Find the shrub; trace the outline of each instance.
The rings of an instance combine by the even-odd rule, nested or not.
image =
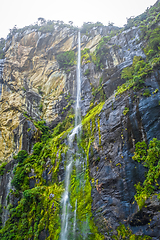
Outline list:
[[[148,88],[144,90],[146,91],[143,93],[143,96],[147,97],[151,96],[150,91]]]
[[[107,36],[102,37],[96,48],[96,50],[94,52],[92,56],[92,60],[93,62],[96,66],[96,70],[99,71],[99,70],[104,68],[105,66],[106,59],[106,55],[108,51],[108,47],[106,45],[107,42],[111,39],[112,35],[111,33],[111,35],[106,37]]]
[[[67,70],[67,68],[73,66],[75,61],[75,55],[74,51],[65,51],[67,52],[63,52],[59,54],[56,56],[56,60],[57,60],[59,64],[59,68],[64,69],[62,70]]]
[[[26,150],[23,150],[19,151],[19,152],[16,157],[15,155],[13,158],[15,159],[20,163],[21,163],[27,158],[28,154]]]
[[[24,181],[25,171],[21,168],[19,168],[16,172],[11,182],[12,185],[18,190],[20,190],[23,182]]]
[[[81,29],[81,33],[84,33],[88,35],[88,31],[89,31],[94,27],[102,26],[104,25],[100,22],[93,23],[91,22],[86,22],[84,23],[83,24],[83,25]]]
[[[33,149],[33,154],[35,155],[39,155],[43,147],[43,143],[42,142],[38,142],[34,144]]]
[[[146,173],[146,178],[144,182],[143,183],[139,183],[135,185],[136,191],[135,200],[136,200],[138,204],[140,209],[145,205],[145,201],[151,196],[154,194],[156,188],[159,187],[158,180],[160,176],[159,165],[160,167],[160,141],[155,138],[152,138],[154,139],[150,141],[148,148],[147,145],[144,141],[136,143],[134,156],[132,158],[137,161],[142,163],[144,167],[148,169]]]
[[[3,175],[5,170],[5,166],[7,165],[7,162],[3,162],[0,167],[0,176],[2,176]]]

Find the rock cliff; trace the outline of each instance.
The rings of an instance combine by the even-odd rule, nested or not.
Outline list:
[[[144,182],[148,171],[146,167],[131,158],[135,155],[136,143],[144,141],[148,145],[153,138],[160,140],[160,94],[159,90],[160,74],[159,46],[155,39],[159,39],[159,17],[160,7],[157,0],[156,5],[148,11],[146,18],[143,14],[137,19],[129,19],[128,24],[124,29],[119,29],[113,26],[96,25],[87,30],[81,29],[81,46],[82,56],[81,77],[82,83],[81,102],[84,145],[87,144],[85,149],[88,154],[92,202],[92,214],[94,218],[94,223],[103,239],[121,239],[121,234],[131,239],[153,239],[158,240],[160,236],[160,203],[159,176],[157,180],[157,186],[147,198],[144,205],[140,207],[135,200],[136,190],[135,185]],[[8,37],[5,44],[5,59],[0,61],[0,161],[8,164],[1,166],[0,186],[2,229],[2,236],[8,236],[6,232],[12,229],[12,222],[20,223],[14,229],[14,234],[9,240],[14,238],[25,224],[26,220],[28,225],[26,238],[19,239],[58,239],[60,224],[60,219],[57,217],[60,211],[58,203],[63,190],[61,184],[64,178],[65,155],[67,147],[67,139],[65,134],[73,127],[75,97],[76,93],[76,65],[77,43],[77,30],[72,27],[54,24],[54,30],[46,33],[42,32],[37,29],[28,29],[24,31],[20,31]],[[24,157],[17,155],[20,150],[25,150],[29,154]],[[144,21],[148,21],[148,30],[144,29]],[[32,210],[28,207],[27,202],[31,205],[36,204]],[[23,216],[29,211],[29,217]],[[39,211],[39,205],[44,206]],[[147,19],[152,16],[152,21]],[[50,135],[45,135],[48,130]],[[128,86],[125,81],[129,81]],[[39,216],[38,221],[35,216]],[[42,198],[46,196],[47,200]]]

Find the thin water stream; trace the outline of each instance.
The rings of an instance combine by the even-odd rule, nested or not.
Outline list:
[[[78,34],[78,51],[77,72],[77,91],[76,96],[75,117],[75,126],[73,130],[70,134],[68,138],[69,145],[69,149],[67,155],[67,163],[65,173],[65,190],[62,199],[62,219],[61,236],[61,240],[70,240],[69,235],[72,228],[72,239],[76,239],[76,227],[77,207],[78,203],[76,198],[74,211],[72,214],[72,208],[70,202],[70,196],[69,198],[70,192],[70,180],[73,167],[74,166],[75,166],[77,174],[79,173],[78,169],[82,167],[78,166],[80,165],[79,158],[77,153],[76,161],[73,153],[75,152],[73,144],[74,138],[75,140],[75,135],[79,136],[81,129],[81,111],[80,107],[81,95],[81,66],[81,48],[80,35],[80,31]],[[71,222],[69,221],[72,216],[73,220],[73,226],[71,226]]]
[[[1,99],[2,89],[3,75],[2,77],[3,73],[4,63],[5,60],[4,59],[0,59],[0,101]]]

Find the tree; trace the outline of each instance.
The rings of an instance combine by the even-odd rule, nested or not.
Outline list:
[[[41,26],[42,25],[46,23],[46,20],[44,18],[40,17],[38,19],[38,23],[39,21]]]
[[[108,24],[108,26],[113,26],[114,24],[114,23],[109,21]]]
[[[73,21],[69,21],[69,23],[72,27],[73,24]]]

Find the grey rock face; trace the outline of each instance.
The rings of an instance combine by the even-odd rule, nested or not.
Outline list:
[[[160,97],[159,93],[153,94],[147,98],[141,95],[143,91],[135,98],[134,93],[130,91],[130,96],[123,94],[123,97],[118,97],[116,101],[113,95],[105,104],[100,115],[101,137],[101,141],[102,147],[99,147],[94,150],[94,155],[98,154],[100,157],[100,161],[95,161],[90,155],[91,169],[91,177],[95,179],[96,185],[93,189],[92,193],[93,201],[93,208],[97,224],[101,219],[105,219],[105,225],[110,229],[116,229],[120,222],[131,227],[134,234],[145,234],[155,238],[153,239],[159,239],[160,235],[159,229],[160,227],[158,219],[159,215],[160,201],[155,197],[147,200],[147,207],[144,207],[140,212],[134,199],[135,191],[134,185],[139,182],[143,182],[145,178],[144,174],[146,170],[142,165],[132,160],[136,142],[145,140],[147,143],[155,137],[160,139],[160,127],[159,123],[160,111],[160,107],[159,103]],[[129,107],[129,112],[124,116],[123,111],[125,107]],[[156,72],[152,77],[153,85],[157,84],[155,76]],[[98,146],[98,132],[93,146]]]
[[[134,200],[135,190],[134,185],[144,181],[146,169],[140,164],[132,160],[136,142],[144,140],[148,142],[154,137],[160,138],[160,93],[152,94],[157,87],[159,90],[160,78],[160,74],[158,70],[154,72],[151,77],[147,78],[145,84],[150,90],[151,96],[147,98],[143,96],[143,89],[137,93],[131,91],[120,96],[115,99],[114,92],[118,86],[124,83],[124,80],[120,77],[122,69],[132,64],[133,56],[145,56],[141,48],[144,43],[139,41],[140,29],[133,27],[133,28],[123,32],[112,38],[106,45],[108,53],[105,57],[105,68],[97,73],[95,66],[92,62],[82,65],[81,77],[82,81],[82,98],[81,102],[82,116],[85,116],[90,106],[91,100],[93,99],[92,88],[99,88],[100,77],[103,77],[102,86],[104,92],[107,100],[99,116],[100,120],[101,146],[99,146],[99,137],[98,128],[95,137],[95,141],[93,147],[93,153],[90,152],[90,173],[95,182],[92,186],[92,195],[93,201],[92,208],[94,217],[100,232],[104,233],[108,240],[107,231],[112,229],[114,233],[116,228],[122,223],[130,226],[134,233],[139,234],[146,234],[151,236],[156,240],[160,238],[160,230],[159,217],[160,203],[156,197],[146,200],[147,207],[139,211],[136,203]],[[70,71],[66,72],[60,70],[55,57],[57,53],[73,49],[76,51],[77,43],[77,32],[72,31],[67,28],[62,29],[56,28],[52,34],[42,34],[35,31],[30,31],[14,36],[12,40],[8,39],[6,45],[6,50],[7,60],[3,87],[5,93],[3,110],[10,112],[10,106],[14,106],[15,116],[7,119],[4,114],[4,126],[9,126],[13,120],[18,115],[13,131],[14,141],[13,148],[15,152],[24,149],[31,153],[34,140],[34,133],[36,130],[32,122],[25,118],[22,113],[27,110],[28,115],[39,121],[41,114],[51,128],[64,119],[70,107],[74,107],[74,103],[76,92],[76,66],[71,67]],[[91,50],[95,49],[101,37],[106,36],[110,33],[112,27],[99,27],[91,30],[88,35],[82,35],[82,47],[85,48],[89,44]],[[6,172],[0,179],[0,187],[1,205],[7,206],[6,198],[11,188],[11,180],[13,177],[13,165],[11,161],[6,167]],[[60,164],[59,173],[59,181],[63,180],[64,176],[64,166]],[[47,181],[51,181],[51,177],[47,169],[43,171],[43,178]],[[3,225],[7,219],[8,210],[7,209],[2,213]],[[40,234],[39,239],[44,239],[49,235],[45,230]],[[35,187],[35,180],[30,180],[30,188]],[[39,112],[39,103],[43,103],[43,112]],[[125,116],[123,113],[125,107],[129,108],[129,112]],[[84,74],[87,69],[91,70],[88,77]],[[0,60],[0,73],[3,66],[3,64]],[[0,75],[0,96],[1,94],[1,84],[2,80]],[[7,101],[11,101],[10,105],[6,107]],[[67,102],[66,97],[70,94],[71,96]],[[30,176],[34,176],[34,172],[31,172]],[[7,173],[7,169],[12,170]],[[7,143],[4,147],[6,150]],[[30,132],[26,130],[30,128]]]
[[[4,59],[0,59],[0,101],[1,99],[2,89],[3,75]]]
[[[3,205],[3,211],[1,216],[2,220],[2,224],[4,227],[5,223],[9,217],[9,212],[7,208],[8,204],[9,203],[13,204],[15,203],[15,199],[11,197],[8,198],[11,188],[12,190],[11,182],[13,178],[13,170],[16,162],[12,161],[10,163],[6,165],[4,175],[2,176],[0,176],[0,203],[2,207]]]

